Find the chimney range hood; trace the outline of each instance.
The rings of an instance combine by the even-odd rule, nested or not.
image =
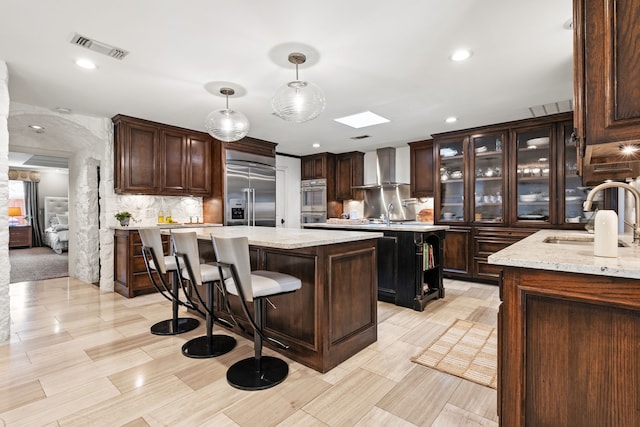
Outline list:
[[[372,184],[360,186],[355,186],[352,188],[363,189],[373,188],[396,187],[403,185],[410,185],[407,183],[401,183],[396,181],[396,149],[392,147],[386,147],[375,150],[377,159],[376,166],[376,184]]]

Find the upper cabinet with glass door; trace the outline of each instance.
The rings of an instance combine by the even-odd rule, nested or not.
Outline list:
[[[564,181],[560,191],[564,191],[564,210],[559,222],[569,224],[583,224],[587,223],[593,214],[593,211],[583,212],[583,203],[586,199],[589,190],[583,186],[583,180],[578,174],[578,162],[576,145],[572,137],[573,131],[572,123],[561,123],[561,133],[559,136],[563,141],[562,147],[563,151],[562,155],[564,160],[560,163],[564,169]]]
[[[515,222],[525,225],[529,223],[533,225],[542,223],[550,223],[553,214],[551,210],[550,195],[553,191],[551,186],[553,170],[550,166],[553,161],[551,147],[554,142],[553,131],[553,125],[535,128],[519,129],[513,131],[514,153],[516,160],[515,192],[512,196],[516,198],[516,205]]]
[[[436,150],[438,150],[439,168],[439,174],[438,181],[440,191],[436,193],[436,202],[438,209],[435,214],[440,216],[438,216],[439,221],[452,222],[463,222],[466,220],[465,215],[464,201],[465,197],[465,146],[466,138],[454,138],[440,141],[436,146]]]
[[[472,136],[470,140],[473,161],[472,166],[473,173],[474,211],[473,216],[474,222],[491,223],[504,223],[505,201],[505,180],[504,175],[505,167],[504,144],[506,140],[504,132],[488,135]]]

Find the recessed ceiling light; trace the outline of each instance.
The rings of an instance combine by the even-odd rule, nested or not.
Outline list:
[[[459,61],[463,61],[471,57],[473,53],[469,50],[465,49],[458,49],[450,56],[450,60],[458,62]]]
[[[375,125],[389,122],[390,120],[369,111],[364,112],[360,113],[335,119],[334,120],[338,122],[357,129],[360,128]]]
[[[454,116],[450,117],[449,117],[445,119],[445,122],[448,123],[454,123],[458,120],[457,117],[452,117]]]
[[[313,143],[312,146],[314,148],[319,148],[320,146],[320,144],[318,143]]]
[[[44,133],[44,127],[39,125],[29,125],[28,127],[35,131],[37,133]]]
[[[75,61],[75,64],[80,67],[86,69],[96,69],[97,67],[95,63],[90,60],[86,59],[79,59]]]
[[[53,109],[55,111],[62,114],[69,114],[73,111],[71,109],[64,107],[57,107]]]

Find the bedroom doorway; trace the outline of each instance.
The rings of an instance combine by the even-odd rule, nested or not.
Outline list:
[[[9,205],[16,212],[20,209],[19,216],[11,217],[9,223],[9,258],[11,267],[10,283],[41,280],[69,276],[68,235],[68,199],[69,183],[68,160],[65,158],[9,152]]]

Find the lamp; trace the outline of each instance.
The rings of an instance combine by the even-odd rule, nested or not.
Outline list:
[[[249,128],[249,122],[246,116],[241,113],[228,108],[228,99],[229,95],[234,95],[235,91],[232,88],[224,87],[220,89],[220,93],[226,97],[226,108],[213,111],[207,117],[205,121],[205,127],[210,135],[221,141],[228,142],[238,141],[247,135]]]
[[[8,210],[8,216],[10,217],[9,224],[11,226],[16,225],[20,222],[19,221],[16,217],[18,217],[22,216],[22,212],[20,207],[9,207]]]
[[[308,82],[299,80],[298,75],[298,65],[306,62],[306,57],[304,54],[295,52],[288,55],[288,61],[296,65],[296,80],[288,83],[279,88],[272,99],[272,106],[276,115],[285,120],[298,123],[306,122],[315,118],[325,110],[325,98],[320,88],[315,84]]]

